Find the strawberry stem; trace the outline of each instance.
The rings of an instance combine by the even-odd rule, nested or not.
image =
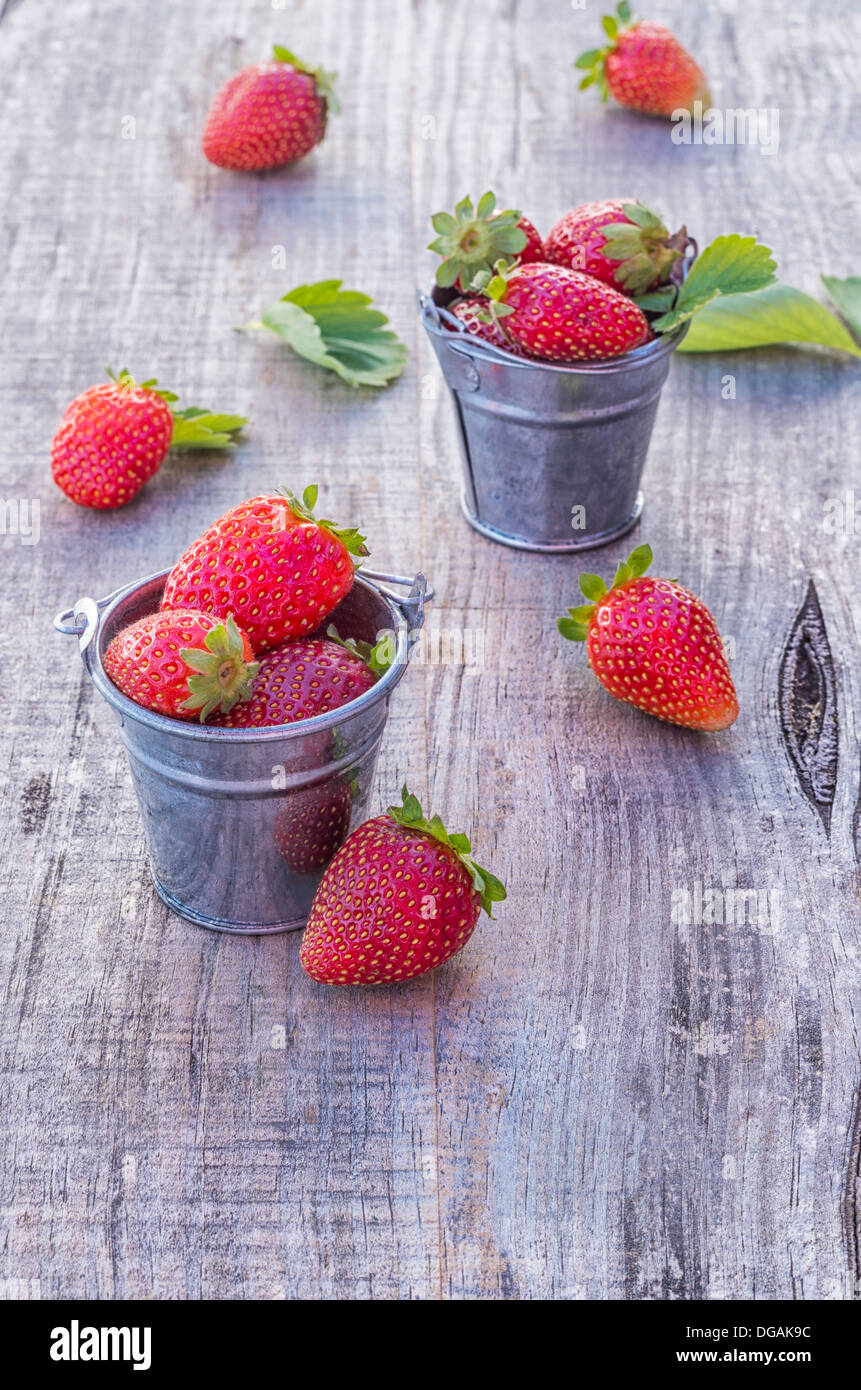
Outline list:
[[[430,835],[434,839],[452,849],[469,874],[475,889],[480,894],[482,909],[493,919],[492,903],[504,900],[507,895],[504,885],[493,874],[477,865],[471,853],[471,845],[467,836],[459,833],[449,835],[440,817],[436,815],[426,820],[418,799],[410,793],[405,783],[402,789],[402,807],[390,806],[386,813],[398,824],[409,830]]]
[[[585,641],[594,618],[597,605],[608,591],[605,581],[599,575],[584,573],[579,576],[579,585],[582,593],[589,602],[570,608],[567,615],[557,619],[557,627],[562,636],[571,641]],[[654,558],[649,544],[642,544],[633,550],[626,561],[619,564],[610,590],[618,589],[647,572]]]
[[[279,495],[285,498],[294,513],[305,522],[309,522],[328,531],[342,542],[350,553],[355,556],[367,556],[369,551],[365,543],[365,537],[354,527],[341,528],[331,520],[316,518],[313,510],[316,504],[318,489],[317,485],[309,485],[304,489],[301,501],[293,492],[286,488],[278,489]]]
[[[482,195],[476,208],[467,195],[456,206],[453,215],[447,212],[435,213],[431,220],[438,237],[428,247],[443,258],[436,272],[436,280],[439,287],[448,288],[458,283],[462,290],[473,288],[477,274],[488,273],[501,257],[508,265],[527,247],[527,235],[518,225],[522,216],[520,210],[510,209],[496,212],[496,197],[490,190]]]
[[[275,61],[287,64],[296,70],[312,77],[316,84],[319,95],[326,103],[328,109],[334,114],[338,114],[340,110],[340,103],[334,89],[334,84],[337,77],[337,73],[317,67],[306,65],[285,47],[278,45],[273,45],[273,57]]]
[[[180,705],[181,709],[200,710],[201,724],[216,709],[226,713],[239,701],[250,699],[254,680],[259,670],[259,663],[245,661],[243,639],[231,613],[224,623],[213,627],[204,638],[204,649],[180,648],[179,656],[196,674],[188,677],[189,698]]]

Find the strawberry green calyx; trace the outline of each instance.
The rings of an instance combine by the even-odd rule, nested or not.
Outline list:
[[[480,895],[482,907],[489,917],[493,918],[492,903],[504,900],[507,895],[503,884],[487,870],[479,867],[471,856],[471,843],[464,834],[448,834],[440,817],[435,815],[429,820],[425,819],[421,806],[417,798],[410,794],[405,783],[402,789],[402,807],[390,806],[386,812],[396,823],[407,829],[425,833],[453,850],[469,874],[475,889]]]
[[[312,77],[316,84],[319,95],[326,103],[329,111],[337,115],[340,111],[340,104],[334,89],[334,84],[337,77],[337,73],[325,70],[321,67],[313,67],[305,64],[286,48],[279,45],[273,45],[273,59],[278,62],[288,64],[296,70]]]
[[[478,273],[474,279],[472,286],[474,293],[487,301],[484,310],[476,310],[476,316],[486,322],[492,323],[509,315],[515,311],[503,301],[509,276],[517,267],[501,260],[494,265],[492,272],[485,270]]]
[[[392,665],[395,653],[394,632],[388,631],[378,634],[378,640],[374,644],[354,638],[342,638],[334,624],[330,624],[326,630],[327,637],[361,659],[375,675],[381,675]]]
[[[657,282],[662,284],[667,281],[676,262],[681,259],[689,243],[686,228],[682,228],[671,236],[660,217],[642,203],[623,204],[622,212],[631,222],[608,223],[600,229],[606,239],[601,253],[607,260],[620,262],[613,278],[629,296],[643,293]]]
[[[155,377],[138,384],[125,367],[117,374],[109,367],[106,374],[121,388],[146,390],[160,397],[169,405],[173,419],[173,430],[170,447],[174,449],[229,449],[234,447],[235,441],[234,437],[248,422],[247,418],[222,412],[216,413],[204,408],[192,406],[179,410],[173,409],[172,403],[179,399],[176,393],[158,388]]]
[[[318,485],[309,485],[304,489],[301,500],[287,488],[278,489],[278,493],[288,502],[292,511],[303,521],[311,523],[325,529],[342,541],[348,551],[355,556],[367,556],[369,551],[365,543],[365,537],[354,527],[342,528],[330,520],[316,518],[313,511],[318,495]]]
[[[598,575],[585,573],[580,575],[579,582],[581,591],[588,602],[568,610],[568,616],[557,619],[557,627],[562,636],[571,641],[585,641],[598,603],[609,591],[605,581]],[[618,566],[610,590],[618,589],[645,574],[652,563],[653,555],[649,544],[644,544],[634,549],[627,560]]]
[[[614,14],[602,17],[602,27],[610,42],[601,48],[591,49],[581,53],[575,61],[574,66],[587,72],[579,84],[579,91],[597,84],[603,102],[610,96],[605,67],[607,57],[614,51],[619,34],[629,28],[634,27],[637,21],[632,19],[630,7],[626,0],[622,0],[617,6]]]
[[[259,663],[245,661],[243,640],[231,613],[224,623],[213,627],[204,638],[205,650],[190,648],[180,649],[179,656],[196,674],[188,678],[189,697],[179,708],[200,711],[201,724],[216,709],[226,713],[239,701],[250,698]]]
[[[438,237],[428,247],[444,258],[435,273],[438,286],[448,288],[459,282],[463,290],[472,287],[475,275],[488,270],[501,258],[512,260],[526,249],[527,235],[518,225],[523,215],[519,210],[508,209],[496,213],[496,196],[490,190],[482,195],[476,208],[468,196],[460,201],[452,214],[445,212],[436,213],[431,220]]]
[[[178,400],[178,395],[165,389],[158,388],[156,377],[139,383],[126,368],[121,369],[117,374],[110,365],[106,370],[107,377],[122,389],[133,390],[138,389],[148,391],[169,403]]]

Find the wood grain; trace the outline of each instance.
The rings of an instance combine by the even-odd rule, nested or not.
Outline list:
[[[666,128],[578,95],[570,59],[595,41],[598,11],[535,0],[398,0],[128,5],[72,0],[58,9],[21,1],[0,8],[2,310],[0,473],[4,499],[40,501],[39,543],[6,530],[1,657],[5,686],[3,861],[0,1287],[9,1297],[572,1299],[858,1297],[859,1009],[859,534],[828,531],[824,503],[854,487],[861,383],[856,364],[792,349],[674,361],[653,437],[639,539],[710,604],[731,647],[743,716],[728,734],[709,739],[660,725],[610,701],[554,626],[576,591],[577,560],[512,553],[476,537],[461,520],[455,431],[437,366],[416,322],[414,291],[431,280],[428,214],[490,186],[546,229],[568,205],[601,195],[638,195],[706,240],[722,231],[757,232],[775,251],[785,278],[815,294],[818,271],[850,274],[859,184],[856,6],[802,1],[774,27],[759,4],[659,7],[708,70],[716,103],[780,108],[780,149],[674,147]],[[50,620],[57,609],[168,564],[214,515],[256,490],[319,479],[327,513],[362,522],[379,569],[425,570],[438,591],[430,631],[454,633],[470,659],[441,659],[431,640],[394,700],[378,776],[380,808],[406,778],[508,883],[511,896],[450,966],[404,987],[352,993],[315,987],[298,967],[298,939],[222,940],[173,918],[152,892],[129,775],[110,717]],[[63,407],[111,363],[158,377],[188,399],[247,412],[253,424],[233,457],[173,458],[133,504],[111,516],[81,512],[54,491],[47,466],[50,440]],[[234,177],[203,163],[196,142],[214,88],[276,40],[339,71],[343,112],[320,149],[293,171]],[[355,393],[271,341],[232,331],[292,285],[334,275],[374,296],[413,351],[407,375],[388,391]],[[787,754],[785,658],[812,583],[827,636],[836,746],[828,749],[828,827]],[[589,559],[609,573],[629,542]]]

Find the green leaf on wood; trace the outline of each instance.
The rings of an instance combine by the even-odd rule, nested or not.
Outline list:
[[[336,373],[352,386],[384,387],[403,372],[408,358],[408,349],[386,325],[389,321],[383,313],[371,308],[372,300],[360,292],[341,289],[341,280],[328,280],[297,287],[265,310],[262,316],[262,326],[278,334],[301,356]]]
[[[234,435],[240,431],[247,422],[247,418],[236,415],[212,412],[200,407],[187,407],[180,411],[173,411],[174,425],[170,447],[180,449],[222,449],[235,447]]]
[[[741,294],[711,302],[698,313],[678,350],[685,352],[706,352],[745,349],[785,343],[809,343],[833,348],[861,358],[861,351],[839,319],[822,304],[803,292],[779,281],[755,293]]]
[[[847,323],[855,336],[861,339],[861,277],[851,276],[844,279],[823,274],[820,278],[842,317]]]

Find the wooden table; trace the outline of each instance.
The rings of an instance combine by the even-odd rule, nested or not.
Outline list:
[[[608,698],[554,624],[575,596],[580,560],[515,553],[475,537],[458,513],[459,471],[450,407],[415,312],[414,291],[431,279],[429,213],[490,186],[546,229],[568,205],[603,195],[641,196],[706,240],[723,231],[755,233],[775,249],[784,279],[816,293],[818,272],[858,271],[858,7],[801,0],[776,22],[765,4],[648,5],[650,17],[670,22],[710,71],[716,105],[780,108],[780,148],[673,146],[667,128],[578,95],[571,58],[598,38],[598,12],[543,0],[392,0],[109,4],[7,0],[0,20],[3,498],[41,503],[38,545],[6,525],[2,656],[5,699],[2,934],[2,1288],[9,1297],[652,1299],[853,1298],[861,1277],[859,1206],[859,526],[828,531],[826,503],[857,485],[861,377],[856,361],[794,349],[675,359],[652,443],[639,539],[651,541],[659,569],[704,595],[730,642],[743,713],[730,733],[704,738],[651,721]],[[153,892],[126,762],[110,715],[50,622],[56,610],[166,565],[220,512],[253,493],[318,479],[327,513],[364,525],[378,569],[425,570],[438,591],[430,629],[471,634],[471,660],[417,663],[394,700],[377,782],[376,811],[408,780],[509,884],[510,897],[451,965],[403,987],[351,992],[315,987],[299,969],[297,936],[244,940],[208,934],[170,915]],[[76,509],[51,484],[48,446],[63,408],[112,363],[253,420],[234,456],[174,456],[133,504],[112,515]],[[197,152],[202,121],[216,86],[276,40],[338,71],[344,111],[317,152],[293,170],[255,178],[216,171]],[[269,340],[233,332],[294,284],[337,276],[374,296],[413,351],[407,374],[389,391],[358,393]],[[586,558],[608,574],[631,540]],[[765,894],[726,911],[725,889]]]

